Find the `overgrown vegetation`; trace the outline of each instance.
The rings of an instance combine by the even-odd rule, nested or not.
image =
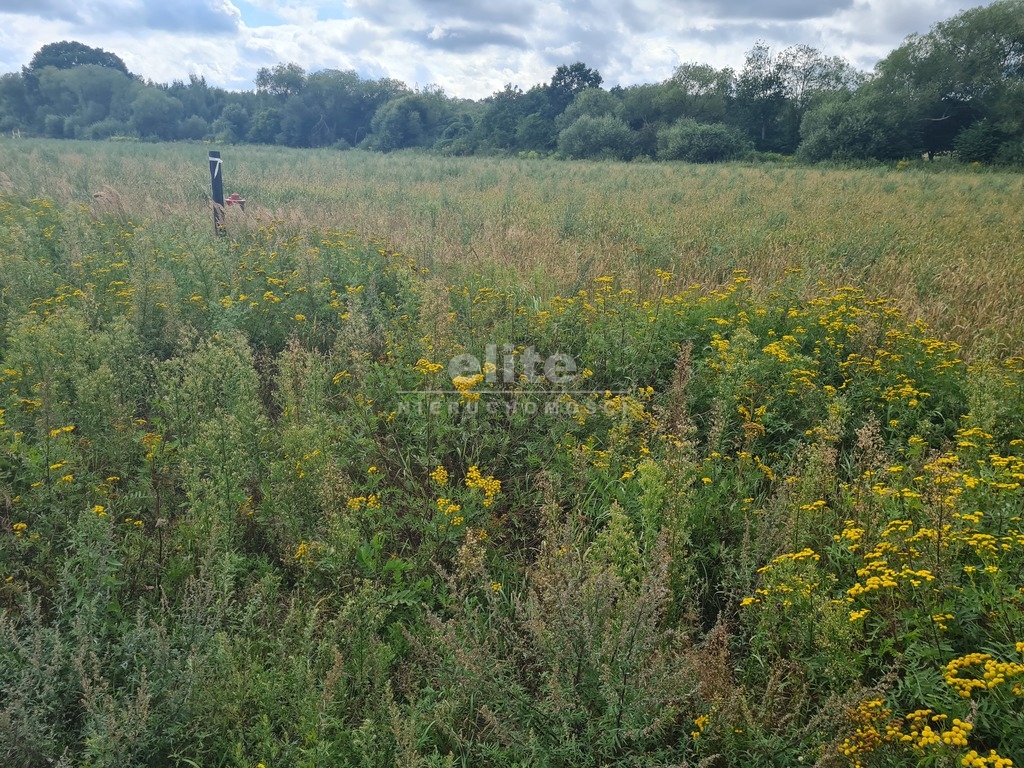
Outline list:
[[[1010,197],[1016,176],[890,171],[814,171],[729,167],[656,178],[639,166],[598,166],[601,177],[565,176],[566,164],[336,155],[352,162],[321,210],[295,215],[321,189],[291,156],[259,152],[226,167],[227,178],[251,179],[247,214],[229,213],[229,237],[214,237],[202,196],[168,170],[149,191],[146,173],[168,155],[109,150],[99,171],[92,154],[62,155],[48,196],[19,195],[59,145],[41,142],[9,167],[0,207],[0,691],[0,756],[4,765],[302,766],[327,765],[1005,765],[1024,754],[1019,723],[1024,682],[1023,369],[1018,327],[976,311],[969,352],[915,316],[928,305],[968,307],[950,284],[895,302],[865,265],[822,257],[820,239],[836,222],[812,217],[811,201],[844,187],[883,217],[868,189],[893,184],[887,209],[941,205],[960,227],[948,254],[907,238],[893,254],[921,274],[950,268],[954,252],[992,252],[1017,239],[1020,210],[993,206],[983,227],[952,194],[973,184],[974,201]],[[792,198],[809,220],[775,221],[762,208],[732,229],[708,219],[693,224],[719,247],[656,242],[671,225],[644,218],[618,251],[550,271],[512,256],[513,235],[547,210],[548,260],[618,242],[612,206],[599,218],[563,190],[598,199],[640,181],[648,183],[638,205],[657,211],[661,184],[691,199],[690,215]],[[415,190],[391,203],[395,241],[369,235],[393,175]],[[121,161],[139,184],[88,196],[79,179],[110,182]],[[356,204],[359,172],[384,196]],[[867,247],[873,219],[849,208]],[[473,229],[439,238],[464,216]],[[256,177],[289,164],[272,186]],[[759,225],[777,234],[751,240]]]
[[[761,41],[752,45],[739,71],[692,62],[681,65],[661,82],[602,89],[602,75],[582,62],[558,66],[549,81],[524,89],[514,83],[480,101],[452,98],[433,86],[416,91],[393,79],[364,80],[354,71],[326,70],[308,73],[294,62],[258,70],[253,91],[237,93],[210,86],[199,75],[167,85],[141,82],[116,54],[67,41],[45,45],[21,71],[0,77],[0,131],[42,137],[87,139],[200,140],[310,147],[363,148],[386,152],[406,148],[426,148],[449,155],[531,153],[569,158],[658,159],[715,162],[765,153],[795,155],[804,161],[895,160],[949,153],[968,163],[1024,164],[1021,61],[1024,48],[1024,0],[998,0],[989,6],[971,9],[934,26],[926,35],[913,35],[868,73],[804,44],[774,52]]]

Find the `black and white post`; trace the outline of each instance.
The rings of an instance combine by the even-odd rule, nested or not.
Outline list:
[[[215,230],[218,235],[225,235],[225,229],[223,220],[224,212],[224,203],[222,160],[219,151],[209,151],[209,167],[211,179],[213,206],[213,214]]]

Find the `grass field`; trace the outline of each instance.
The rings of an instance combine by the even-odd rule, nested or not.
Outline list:
[[[597,276],[612,273],[637,288],[654,267],[673,271],[680,285],[729,281],[732,269],[746,269],[758,285],[770,285],[789,269],[802,268],[808,291],[848,283],[895,300],[907,312],[971,347],[983,337],[1017,351],[1024,331],[1024,304],[1017,289],[1024,281],[1024,176],[969,168],[937,173],[927,164],[901,169],[838,170],[779,166],[577,163],[296,150],[245,146],[224,151],[227,187],[249,199],[248,222],[276,219],[291,227],[355,228],[363,236],[381,235],[428,267],[463,267],[517,281],[529,292],[548,297]],[[0,143],[0,191],[44,196],[58,203],[85,202],[106,186],[116,192],[118,209],[130,218],[198,228],[210,217],[205,146],[10,141]]]
[[[0,161],[0,764],[7,766],[594,766],[1006,766],[1024,763],[1024,369],[1020,279],[1024,230],[1023,177],[969,168],[917,166],[852,170],[773,166],[626,165],[226,148],[225,185],[249,200],[245,213],[228,211],[227,237],[213,234],[205,147],[1,141]]]

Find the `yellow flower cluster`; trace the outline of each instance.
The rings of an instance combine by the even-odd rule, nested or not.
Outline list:
[[[478,488],[484,492],[485,496],[483,503],[484,508],[493,505],[494,498],[501,489],[501,482],[492,476],[483,477],[475,464],[474,465],[469,468],[465,481],[466,486],[470,488]]]
[[[424,375],[430,375],[441,371],[445,367],[441,364],[432,362],[424,358],[420,358],[414,366],[414,370]]]
[[[696,730],[691,731],[691,736],[695,741],[701,736],[709,721],[709,715],[703,714],[694,719],[694,723],[696,726]]]
[[[438,498],[436,501],[437,508],[444,514],[448,522],[439,526],[442,530],[449,525],[454,528],[460,526],[466,520],[463,516],[458,514],[461,510],[461,505],[454,503],[452,499],[446,498]]]
[[[944,677],[947,684],[954,689],[964,698],[970,698],[974,690],[980,691],[992,689],[1010,680],[1024,676],[1024,664],[998,661],[986,653],[972,653],[952,660],[945,666]],[[981,667],[981,677],[966,677],[961,674],[973,667]],[[1022,695],[1022,688],[1018,681],[1013,690],[1015,695]]]
[[[854,766],[861,766],[860,757],[876,751],[884,745],[909,747],[915,752],[918,760],[951,755],[950,750],[957,750],[968,746],[968,737],[973,728],[973,724],[954,717],[949,728],[945,728],[944,724],[949,718],[947,714],[935,713],[929,709],[919,709],[901,718],[894,718],[891,710],[886,708],[882,699],[870,699],[862,702],[856,709],[849,713],[849,719],[854,729],[852,734],[844,740],[839,750],[842,755],[853,758]],[[963,766],[981,766],[986,767],[995,763],[975,763],[969,761],[977,758],[977,753],[972,750],[966,754],[961,762]]]
[[[793,607],[793,599],[798,596],[807,598],[820,586],[818,581],[809,580],[799,569],[820,560],[820,555],[807,547],[799,552],[782,554],[757,571],[764,575],[765,586],[754,591],[756,596],[744,597],[740,603],[740,607],[746,607],[763,601],[774,595],[781,596],[780,604],[784,608]]]
[[[990,750],[989,754],[985,756],[981,755],[975,750],[971,750],[961,759],[961,765],[965,768],[1012,768],[1013,764],[1012,759],[1000,757],[995,750]]]
[[[437,465],[439,466],[429,474],[430,479],[438,485],[438,486],[443,487],[447,486],[449,479],[449,475],[445,468],[441,465]]]
[[[447,516],[451,516],[461,511],[461,506],[453,502],[452,499],[446,498],[438,498],[436,502],[438,510]]]
[[[308,542],[303,539],[299,544],[293,556],[294,560],[300,563],[309,564],[313,563],[314,555],[317,551],[322,549],[323,545],[319,542],[313,541]]]
[[[365,496],[352,497],[348,499],[347,503],[348,509],[357,510],[364,508],[375,509],[381,509],[380,497],[375,494],[370,494]]]
[[[883,732],[884,724],[892,717],[892,712],[884,706],[884,701],[880,699],[869,699],[861,702],[856,709],[850,712],[849,718],[854,726],[854,732],[843,741],[839,748],[840,754],[853,759],[854,768],[864,768],[858,757],[875,751],[887,739]]]
[[[936,578],[930,569],[913,568],[908,564],[919,552],[906,544],[928,537],[927,533],[921,531],[906,538],[905,534],[913,532],[913,520],[896,519],[890,522],[881,534],[882,541],[878,542],[873,549],[863,555],[864,565],[855,572],[862,581],[857,582],[847,590],[848,597],[855,598],[878,590],[899,588],[901,581],[916,588]],[[850,539],[858,542],[864,535],[863,529],[857,528],[852,521],[847,521],[847,527],[835,540]],[[904,535],[904,547],[900,547],[890,541],[897,534]],[[891,563],[891,559],[904,560],[897,569]]]
[[[472,389],[484,380],[483,374],[476,374],[472,376],[458,376],[453,379],[453,384],[460,394],[463,399],[469,402],[474,402],[479,400],[481,395]]]
[[[785,553],[773,559],[769,565],[761,568],[758,572],[764,572],[768,570],[770,566],[776,565],[790,561],[794,562],[802,560],[809,560],[820,561],[820,555],[809,548],[805,548],[799,552],[793,553]]]

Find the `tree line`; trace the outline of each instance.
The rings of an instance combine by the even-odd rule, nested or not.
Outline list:
[[[712,162],[766,153],[795,156],[807,161],[891,160],[952,152],[967,162],[1024,164],[1024,0],[1000,0],[988,6],[969,10],[937,24],[926,34],[912,35],[867,73],[843,60],[802,44],[775,51],[760,41],[749,50],[740,71],[697,63],[682,64],[663,82],[604,89],[601,73],[580,62],[557,67],[550,80],[525,90],[512,84],[482,100],[454,99],[438,88],[413,89],[397,79],[363,79],[354,71],[328,69],[309,73],[293,62],[258,70],[253,91],[235,92],[209,86],[200,75],[166,85],[146,81],[130,72],[118,55],[67,40],[43,46],[21,71],[0,76],[0,132],[57,138],[100,139],[130,137],[145,140],[213,140],[219,143],[279,144],[294,147],[357,147],[386,152],[406,148],[423,148],[456,155],[507,153],[557,154],[569,158],[655,159]]]

